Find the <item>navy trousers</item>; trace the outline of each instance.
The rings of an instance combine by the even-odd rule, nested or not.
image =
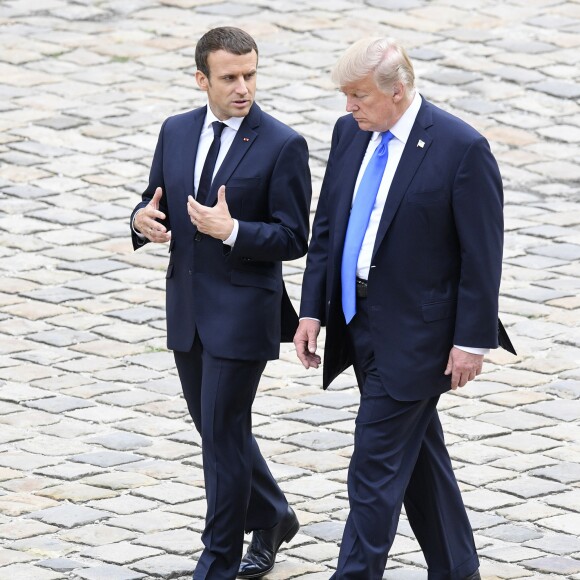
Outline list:
[[[382,579],[390,548],[393,543],[403,502],[410,523],[427,562],[429,580],[459,580],[475,572],[479,565],[472,531],[452,468],[436,408],[438,397],[412,402],[394,400],[388,393],[377,372],[371,338],[366,300],[360,298],[357,302],[357,313],[349,325],[349,333],[353,350],[357,378],[361,392],[361,401],[356,421],[354,450],[348,472],[348,489],[350,509],[343,535],[336,572],[331,578],[337,580],[378,580]]]
[[[196,336],[192,350],[186,353],[174,351],[176,365],[189,411],[202,440],[202,452],[207,508],[205,527],[202,538],[205,547],[194,572],[194,580],[232,580],[236,577],[242,555],[244,532],[270,528],[276,525],[287,511],[287,500],[274,479],[251,432],[251,408],[266,361],[243,361],[217,358],[209,354]]]

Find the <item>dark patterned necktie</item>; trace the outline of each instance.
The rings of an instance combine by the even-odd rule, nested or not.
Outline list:
[[[214,133],[214,138],[208,152],[202,171],[196,196],[196,200],[201,204],[205,204],[209,194],[214,171],[220,148],[221,140],[221,134],[226,125],[219,121],[212,122],[212,126]]]

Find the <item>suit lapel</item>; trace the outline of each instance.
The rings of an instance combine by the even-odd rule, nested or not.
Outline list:
[[[211,188],[205,205],[212,206],[217,202],[217,192],[220,186],[225,184],[250,148],[255,140],[258,136],[258,130],[261,113],[261,109],[254,103],[249,113],[242,123],[235,136],[230,148],[212,182]]]
[[[424,99],[409,136],[389,190],[379,225],[373,252],[373,259],[388,230],[412,180],[420,166],[432,142],[431,138],[426,130],[432,123],[432,118],[428,103]]]

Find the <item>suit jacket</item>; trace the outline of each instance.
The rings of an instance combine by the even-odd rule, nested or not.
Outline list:
[[[450,388],[450,378],[443,375],[452,345],[495,348],[498,344],[498,301],[503,245],[503,191],[499,170],[486,140],[470,126],[423,99],[387,197],[374,248],[368,281],[368,306],[377,368],[390,395],[399,400],[417,400],[437,395]],[[352,362],[341,302],[340,276],[342,252],[355,183],[371,134],[361,130],[350,114],[336,121],[329,159],[314,223],[303,285],[301,316],[318,318],[327,326],[323,380],[324,388]]]
[[[149,184],[133,213],[148,204],[158,186],[163,189],[160,210],[167,215],[164,225],[171,231],[170,256],[166,277],[166,301],[168,349],[189,352],[197,330],[204,346],[213,356],[245,360],[266,360],[278,358],[281,339],[291,340],[297,324],[297,317],[286,292],[282,277],[282,261],[295,259],[305,254],[308,240],[311,190],[307,145],[304,139],[294,131],[264,112],[255,103],[242,123],[227,154],[212,183],[207,205],[215,205],[219,186],[226,185],[226,199],[231,215],[239,221],[239,233],[233,248],[197,231],[186,212],[187,196],[194,194],[194,168],[198,143],[207,107],[168,118],[162,126],[150,171]],[[132,231],[134,249],[144,244]]]

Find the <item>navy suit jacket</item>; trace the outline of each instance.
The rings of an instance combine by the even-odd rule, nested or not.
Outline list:
[[[187,197],[194,194],[194,168],[199,138],[206,113],[206,107],[168,118],[162,126],[150,171],[149,184],[133,213],[149,203],[157,187],[164,189],[160,209],[167,217],[164,224],[171,232],[166,301],[168,349],[189,352],[197,330],[205,348],[214,356],[244,360],[266,360],[278,358],[281,340],[291,340],[297,324],[297,317],[286,292],[282,277],[282,261],[295,259],[305,254],[308,240],[311,185],[306,141],[299,134],[264,112],[255,103],[242,123],[227,154],[212,183],[207,205],[215,205],[219,186],[226,185],[226,199],[231,215],[239,221],[239,233],[233,248],[197,231],[187,212]],[[145,243],[132,232],[134,249]]]
[[[450,388],[450,378],[443,375],[452,345],[494,348],[498,346],[498,301],[503,245],[503,191],[499,170],[486,140],[466,123],[423,100],[388,194],[373,252],[368,282],[368,304],[373,345],[378,370],[390,395],[399,400],[418,400],[440,394]],[[330,155],[314,222],[302,292],[301,316],[318,318],[327,326],[323,380],[325,389],[335,377],[352,363],[341,302],[340,272],[343,247],[355,183],[371,134],[361,130],[350,114],[338,120],[334,130]]]

